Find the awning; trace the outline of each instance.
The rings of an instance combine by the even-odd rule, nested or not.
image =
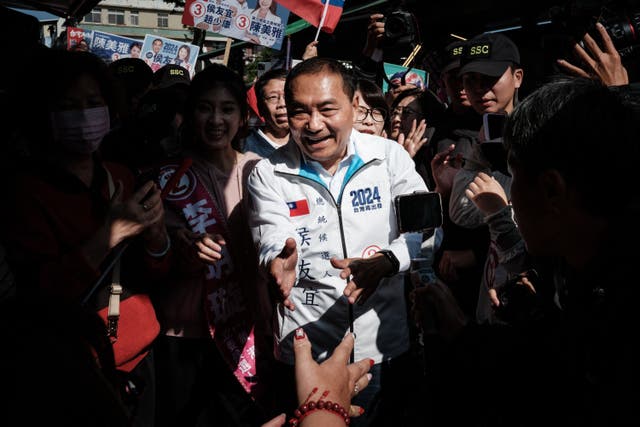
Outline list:
[[[41,23],[46,23],[57,22],[60,18],[60,17],[47,12],[35,10],[17,8],[9,7],[18,12],[26,14],[35,17]]]
[[[93,7],[98,4],[100,0],[47,0],[43,1],[33,0],[2,0],[2,5],[6,7],[25,8],[37,11],[45,11],[60,17],[67,18],[81,19],[85,15],[90,12]]]

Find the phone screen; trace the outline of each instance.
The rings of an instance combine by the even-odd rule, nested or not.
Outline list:
[[[485,141],[497,140],[502,138],[506,119],[506,114],[502,113],[485,113],[483,116],[483,126]]]
[[[441,197],[439,193],[435,192],[417,192],[409,194],[397,196],[395,200],[398,227],[401,233],[408,232],[423,232],[441,226],[443,218],[442,210]]]

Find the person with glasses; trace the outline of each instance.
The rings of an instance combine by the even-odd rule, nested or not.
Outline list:
[[[264,127],[252,130],[245,140],[243,152],[253,152],[262,157],[267,157],[277,149],[288,142],[289,138],[289,126],[287,112],[284,97],[284,88],[287,71],[283,69],[271,69],[263,74],[256,82],[254,88],[257,101],[258,110],[264,121]]]
[[[427,113],[433,109],[431,107],[424,109],[422,100],[423,94],[428,97],[432,93],[421,89],[411,89],[400,93],[391,105],[390,128],[389,137],[403,146],[413,158],[423,145],[427,143],[428,139],[426,135],[427,129]],[[428,121],[432,121],[431,116]]]
[[[356,83],[357,84],[355,94],[358,104],[354,118],[354,128],[359,132],[386,137],[386,127],[389,114],[388,106],[385,101],[383,92],[379,86],[369,80],[359,79]]]

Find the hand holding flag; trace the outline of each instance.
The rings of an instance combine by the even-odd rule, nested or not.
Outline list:
[[[332,34],[340,19],[344,5],[344,0],[277,0],[275,1],[312,25],[325,32]]]

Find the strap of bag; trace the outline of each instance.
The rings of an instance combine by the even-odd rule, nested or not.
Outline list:
[[[107,323],[107,334],[112,344],[116,342],[117,340],[118,323],[120,315],[120,295],[123,293],[123,289],[120,283],[120,275],[121,263],[119,257],[113,268],[112,275],[112,283],[110,287],[110,292],[108,306]],[[115,188],[112,177],[108,169],[105,167],[108,180],[109,194],[111,199],[115,192]]]

